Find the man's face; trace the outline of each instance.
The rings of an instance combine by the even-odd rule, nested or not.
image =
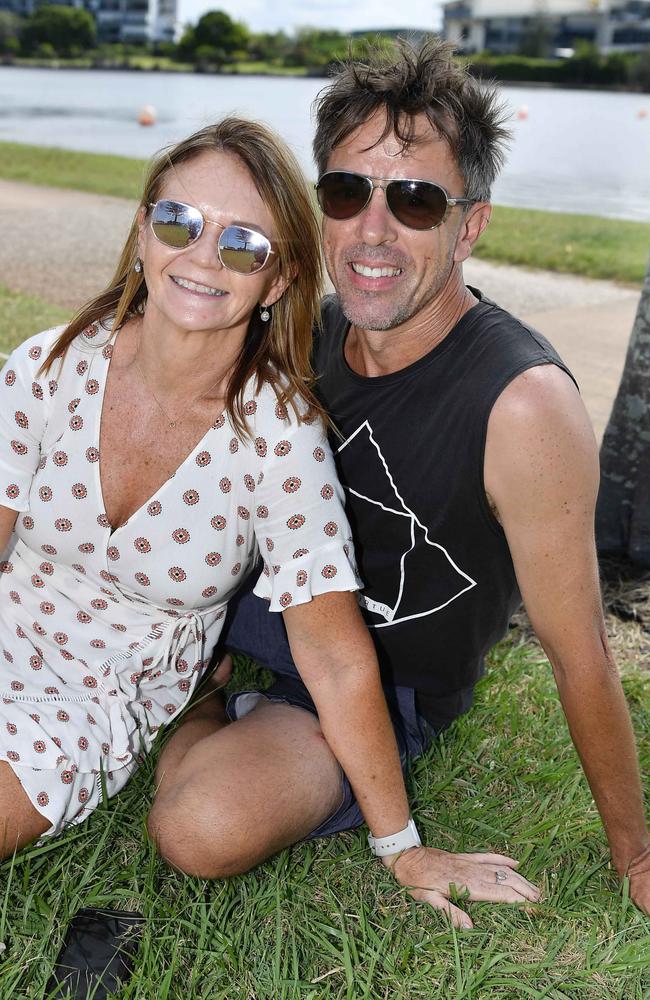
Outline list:
[[[379,331],[399,327],[428,308],[444,288],[453,267],[459,234],[465,220],[461,206],[451,208],[445,222],[433,230],[420,231],[407,228],[392,215],[387,207],[383,190],[375,189],[369,204],[361,213],[348,220],[335,220],[323,217],[323,243],[326,266],[346,317],[360,329]],[[332,151],[326,170],[340,169],[380,178],[429,180],[440,184],[451,197],[464,195],[463,182],[448,144],[435,133],[424,115],[417,118],[417,141],[406,151],[393,133],[377,145],[386,121],[382,112],[375,115]],[[370,275],[369,269],[382,269],[381,276]]]

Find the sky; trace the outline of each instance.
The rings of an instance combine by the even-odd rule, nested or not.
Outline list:
[[[434,0],[403,0],[402,4],[395,0],[178,0],[178,15],[181,23],[194,22],[207,10],[222,10],[234,19],[244,22],[253,32],[270,32],[282,29],[289,32],[297,26],[308,25],[323,28],[335,28],[343,32],[367,28],[371,29],[408,27],[436,29],[441,23],[441,3]]]

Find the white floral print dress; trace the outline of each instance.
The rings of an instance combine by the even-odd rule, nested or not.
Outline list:
[[[241,441],[222,413],[170,479],[120,527],[112,531],[102,504],[99,437],[103,396],[112,349],[111,333],[96,325],[79,337],[45,377],[38,377],[38,369],[61,328],[32,337],[12,354],[0,376],[0,503],[20,513],[0,568],[0,759],[10,763],[35,808],[52,823],[49,836],[82,819],[101,801],[103,783],[109,796],[121,789],[162,725],[174,718],[188,701],[217,642],[227,605],[261,551],[265,569],[254,589],[277,612],[327,591],[358,590],[350,532],[332,459],[320,421],[300,424],[281,407],[269,385],[243,398],[253,440]]]

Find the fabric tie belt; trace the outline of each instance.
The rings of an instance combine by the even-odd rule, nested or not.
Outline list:
[[[204,627],[201,617],[196,612],[189,612],[170,621],[168,627],[160,626],[162,633],[153,637],[159,640],[138,651],[131,651],[129,659],[139,659],[144,673],[143,657],[152,662],[155,668],[162,677],[169,674],[186,676],[189,686],[183,702],[172,715],[166,715],[165,722],[171,721],[189,699],[201,673],[194,668],[203,658]],[[139,732],[139,720],[132,710],[133,692],[126,670],[112,672],[104,686],[105,706],[108,715],[111,735],[111,756],[121,767],[139,751],[134,745],[134,736]],[[184,654],[188,665],[181,671],[178,666]]]

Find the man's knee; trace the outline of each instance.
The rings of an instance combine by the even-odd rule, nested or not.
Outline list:
[[[273,802],[245,794],[238,795],[232,785],[219,794],[197,787],[157,797],[147,818],[147,830],[161,857],[171,866],[188,875],[216,879],[242,874],[309,833],[312,828],[310,815],[304,816],[305,810],[301,802],[294,801],[290,808],[293,815],[288,816],[285,800]]]
[[[218,879],[244,873],[274,852],[272,841],[257,827],[254,816],[247,815],[235,804],[212,795],[208,802],[204,796],[198,801],[192,796],[160,796],[154,803],[147,819],[148,833],[162,859],[172,867],[188,875],[204,878]]]
[[[206,878],[221,878],[245,872],[279,850],[304,838],[336,810],[342,795],[340,767],[323,738],[318,722],[306,712],[282,704],[264,704],[208,742],[189,751],[180,769],[172,770],[161,784],[148,820],[149,833],[161,856],[174,867],[186,873]]]

